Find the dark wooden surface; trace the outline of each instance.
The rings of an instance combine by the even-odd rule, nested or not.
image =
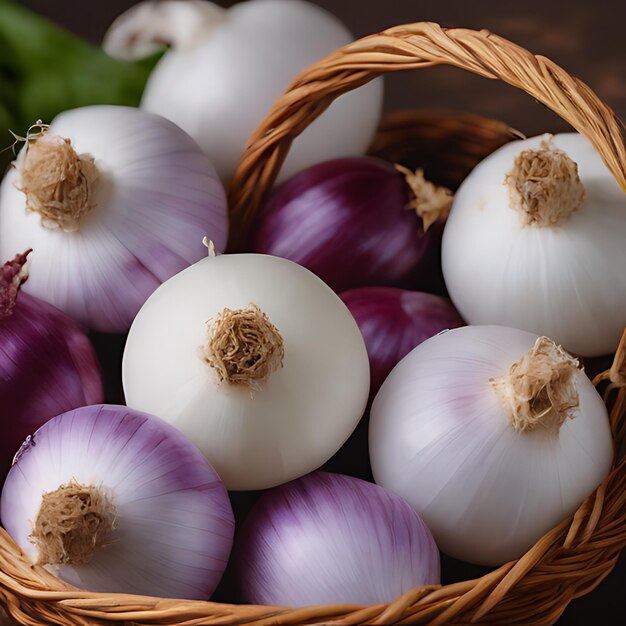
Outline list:
[[[477,2],[466,0],[315,0],[315,3],[332,11],[359,37],[394,25],[425,20],[451,27],[484,28],[510,39],[536,53],[546,55],[589,84],[622,118],[626,118],[626,37],[624,33],[626,2],[622,0],[553,0],[514,2],[506,0],[484,0]],[[503,120],[529,135],[568,129],[561,120],[525,95],[512,88],[449,68],[432,68],[416,72],[404,72],[386,78],[386,109],[393,110],[400,108],[440,106],[474,112]],[[82,0],[23,0],[24,4],[53,19],[59,24],[96,42],[100,40],[108,24],[123,10],[134,3],[130,0],[113,0],[89,2]],[[592,593],[571,603],[559,622],[559,626],[623,624],[626,620],[621,594],[626,587],[626,564],[623,557],[616,570]],[[477,572],[468,565],[444,561],[444,578],[454,580],[475,576]],[[96,341],[101,352],[107,354],[113,372],[121,355],[121,345],[106,347],[113,338],[97,337]],[[112,377],[108,382],[111,400],[117,394],[118,381]],[[247,501],[237,498],[236,508],[247,508]],[[222,1],[226,7],[234,2]]]

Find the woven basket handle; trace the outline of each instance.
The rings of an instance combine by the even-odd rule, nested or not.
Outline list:
[[[253,217],[271,188],[288,153],[292,141],[338,97],[372,80],[382,73],[440,65],[452,65],[490,79],[499,79],[523,90],[559,115],[592,143],[622,188],[626,193],[626,151],[624,143],[624,125],[609,106],[605,105],[588,86],[545,57],[534,55],[518,45],[485,30],[445,29],[434,23],[419,22],[389,29],[381,33],[363,38],[341,48],[300,74],[274,105],[271,111],[250,138],[230,186],[229,197],[232,217],[237,224],[245,225]]]

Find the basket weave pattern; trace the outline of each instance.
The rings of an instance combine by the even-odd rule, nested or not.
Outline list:
[[[615,458],[610,474],[575,514],[547,533],[521,559],[506,564],[479,579],[444,586],[415,588],[388,604],[366,607],[342,605],[299,608],[264,607],[86,592],[67,585],[39,566],[33,565],[4,531],[0,529],[0,599],[17,622],[30,625],[53,624],[72,626],[97,624],[196,625],[345,624],[508,624],[554,624],[571,600],[591,591],[610,573],[626,541],[626,333],[617,351],[612,369],[597,379],[605,387],[615,443]],[[347,45],[297,77],[252,137],[230,188],[231,213],[240,227],[250,222],[269,191],[294,138],[340,95],[363,84],[384,72],[442,64],[454,65],[488,78],[498,78],[522,89],[553,110],[591,140],[622,187],[626,190],[626,152],[623,139],[623,125],[588,87],[545,58],[535,56],[520,47],[484,31],[445,30],[433,24],[423,23],[398,27]],[[383,125],[371,152],[394,161],[433,168],[432,179],[454,188],[483,157],[520,134],[501,123],[474,116],[432,112],[403,112],[390,117]]]

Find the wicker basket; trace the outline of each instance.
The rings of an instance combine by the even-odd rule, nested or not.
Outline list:
[[[0,598],[14,618],[22,624],[51,624],[76,625],[117,623],[162,625],[243,624],[258,626],[273,624],[448,624],[553,624],[571,600],[591,591],[610,573],[626,540],[626,333],[610,370],[596,380],[605,385],[616,449],[612,472],[574,515],[543,536],[521,559],[506,564],[479,579],[438,587],[415,588],[387,605],[365,607],[342,605],[301,608],[262,607],[84,592],[63,583],[42,568],[31,564],[6,533],[0,530]],[[548,60],[484,31],[445,30],[434,24],[420,23],[394,28],[345,46],[308,70],[294,81],[250,140],[230,189],[231,211],[236,224],[243,228],[252,218],[271,187],[293,139],[338,96],[365,83],[383,72],[443,64],[460,67],[488,78],[498,78],[524,90],[561,116],[593,143],[620,184],[626,191],[626,152],[623,139],[623,126],[611,110],[585,85]],[[428,165],[432,179],[455,187],[479,160],[517,134],[505,125],[473,116],[427,112],[398,114],[385,123],[372,151],[395,160]]]

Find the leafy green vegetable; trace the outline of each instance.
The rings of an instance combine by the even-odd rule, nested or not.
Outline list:
[[[29,127],[39,119],[48,122],[61,111],[91,104],[117,104],[134,106],[138,105],[147,79],[160,55],[137,62],[122,62],[108,57],[101,49],[62,29],[25,8],[4,0],[0,0],[0,150],[14,142],[9,129],[23,136]],[[13,156],[9,150],[0,154],[2,165]]]

